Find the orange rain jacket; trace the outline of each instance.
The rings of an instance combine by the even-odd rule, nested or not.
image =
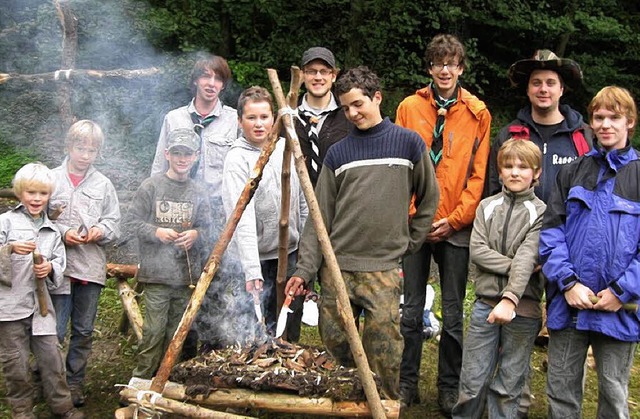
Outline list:
[[[453,229],[457,231],[472,225],[477,207],[482,195],[490,146],[490,132],[491,116],[484,102],[463,88],[460,88],[458,100],[448,111],[446,116],[443,137],[443,150],[442,157],[436,167],[436,176],[440,191],[440,198],[434,221],[446,218]],[[437,108],[431,87],[428,86],[419,90],[415,94],[404,99],[399,105],[396,115],[396,124],[416,131],[426,143],[427,147],[431,149],[434,127],[437,117]],[[412,206],[410,216],[416,210]]]

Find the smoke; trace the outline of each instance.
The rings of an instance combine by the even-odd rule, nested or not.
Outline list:
[[[131,70],[155,67],[161,70],[153,76],[126,78],[75,77],[67,82],[71,93],[69,104],[74,120],[90,119],[99,123],[105,134],[104,148],[94,165],[114,183],[121,201],[123,217],[127,215],[127,202],[144,179],[148,177],[164,115],[172,109],[185,105],[191,98],[187,84],[196,53],[171,53],[159,51],[150,45],[140,27],[142,20],[133,18],[148,13],[146,2],[131,0],[98,2],[94,0],[76,0],[68,3],[77,19],[78,42],[74,69],[110,70],[120,69]],[[10,75],[9,80],[0,85],[0,139],[18,148],[28,150],[34,157],[52,167],[58,166],[64,158],[64,137],[69,127],[61,115],[60,81],[46,80],[38,82],[20,80],[20,75],[47,74],[61,69],[63,37],[55,6],[51,0],[3,0],[0,16],[0,73]],[[197,324],[215,325],[224,341],[234,343],[246,338],[245,332],[256,326],[252,301],[244,289],[244,279],[238,260],[224,263],[213,282]],[[110,262],[134,263],[135,245],[133,241],[109,253]],[[242,87],[232,82],[221,96],[224,103],[234,107]]]

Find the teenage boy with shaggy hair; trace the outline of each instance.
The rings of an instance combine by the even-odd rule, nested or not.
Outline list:
[[[320,208],[342,275],[349,295],[354,316],[364,311],[363,346],[372,370],[381,377],[384,397],[391,399],[399,399],[399,366],[403,343],[399,325],[399,310],[401,283],[398,270],[398,261],[407,252],[416,251],[430,230],[438,197],[438,190],[434,172],[424,143],[416,133],[393,124],[381,115],[380,107],[382,96],[379,78],[365,66],[348,70],[337,80],[336,89],[343,111],[354,127],[348,136],[329,149],[315,190]],[[346,335],[339,318],[335,284],[325,279],[320,307],[320,332],[323,343],[340,364],[350,367],[355,366]],[[322,267],[321,276],[327,279],[327,268],[323,266],[320,246],[312,223],[307,223],[300,243],[297,270],[287,284],[285,292],[297,296]],[[406,212],[413,195],[417,212],[409,220]]]
[[[405,343],[401,369],[401,385],[405,404],[419,403],[418,383],[423,341],[423,311],[432,255],[439,268],[441,290],[443,325],[439,346],[438,369],[438,402],[444,413],[449,413],[457,400],[463,341],[463,303],[465,298],[468,270],[470,233],[476,209],[481,199],[490,144],[490,132],[491,116],[485,104],[461,86],[458,80],[466,67],[466,56],[463,44],[453,35],[441,34],[434,37],[427,47],[425,56],[432,82],[401,102],[397,110],[396,124],[414,130],[423,138],[434,166],[440,190],[440,200],[431,230],[425,235],[426,241],[417,252],[403,259],[404,283],[404,302],[401,328]]]
[[[561,169],[550,197],[540,237],[540,254],[543,272],[548,280],[546,290],[549,337],[547,383],[547,394],[549,402],[549,418],[581,417],[582,408],[584,363],[589,345],[593,348],[599,388],[597,417],[628,418],[628,383],[637,343],[640,339],[640,322],[637,312],[626,310],[623,304],[640,302],[640,262],[637,255],[640,242],[640,153],[630,143],[637,121],[637,110],[634,99],[626,89],[608,86],[599,91],[588,106],[591,127],[598,141],[594,149]]]

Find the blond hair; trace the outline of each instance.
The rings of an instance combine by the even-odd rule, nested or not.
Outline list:
[[[628,131],[628,136],[629,140],[633,136],[635,129],[635,123],[637,120],[637,108],[634,99],[627,89],[616,86],[606,86],[597,93],[591,101],[587,108],[590,120],[592,120],[595,111],[602,108],[626,117],[628,122],[633,122],[634,124]]]
[[[523,139],[509,138],[500,148],[497,157],[498,171],[501,171],[504,166],[509,162],[518,159],[525,164],[527,168],[533,169],[534,173],[540,169],[541,169],[542,158],[542,154],[539,147],[530,140]],[[536,178],[531,185],[534,186],[538,183],[538,179]]]
[[[69,129],[66,136],[65,144],[68,149],[78,144],[88,144],[97,148],[98,150],[101,149],[104,141],[104,135],[102,130],[98,124],[90,120],[81,120],[74,123]]]
[[[12,182],[13,190],[16,196],[20,197],[25,190],[34,189],[47,189],[51,194],[55,188],[55,180],[52,171],[45,165],[39,162],[35,162],[26,164],[17,171]]]

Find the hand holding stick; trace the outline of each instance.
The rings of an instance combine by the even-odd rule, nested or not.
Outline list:
[[[626,311],[633,312],[637,312],[638,310],[638,304],[636,303],[624,303],[622,304],[622,308]],[[594,295],[590,295],[592,296],[589,296],[589,301],[590,299],[591,303],[595,304],[599,302],[600,298]]]

